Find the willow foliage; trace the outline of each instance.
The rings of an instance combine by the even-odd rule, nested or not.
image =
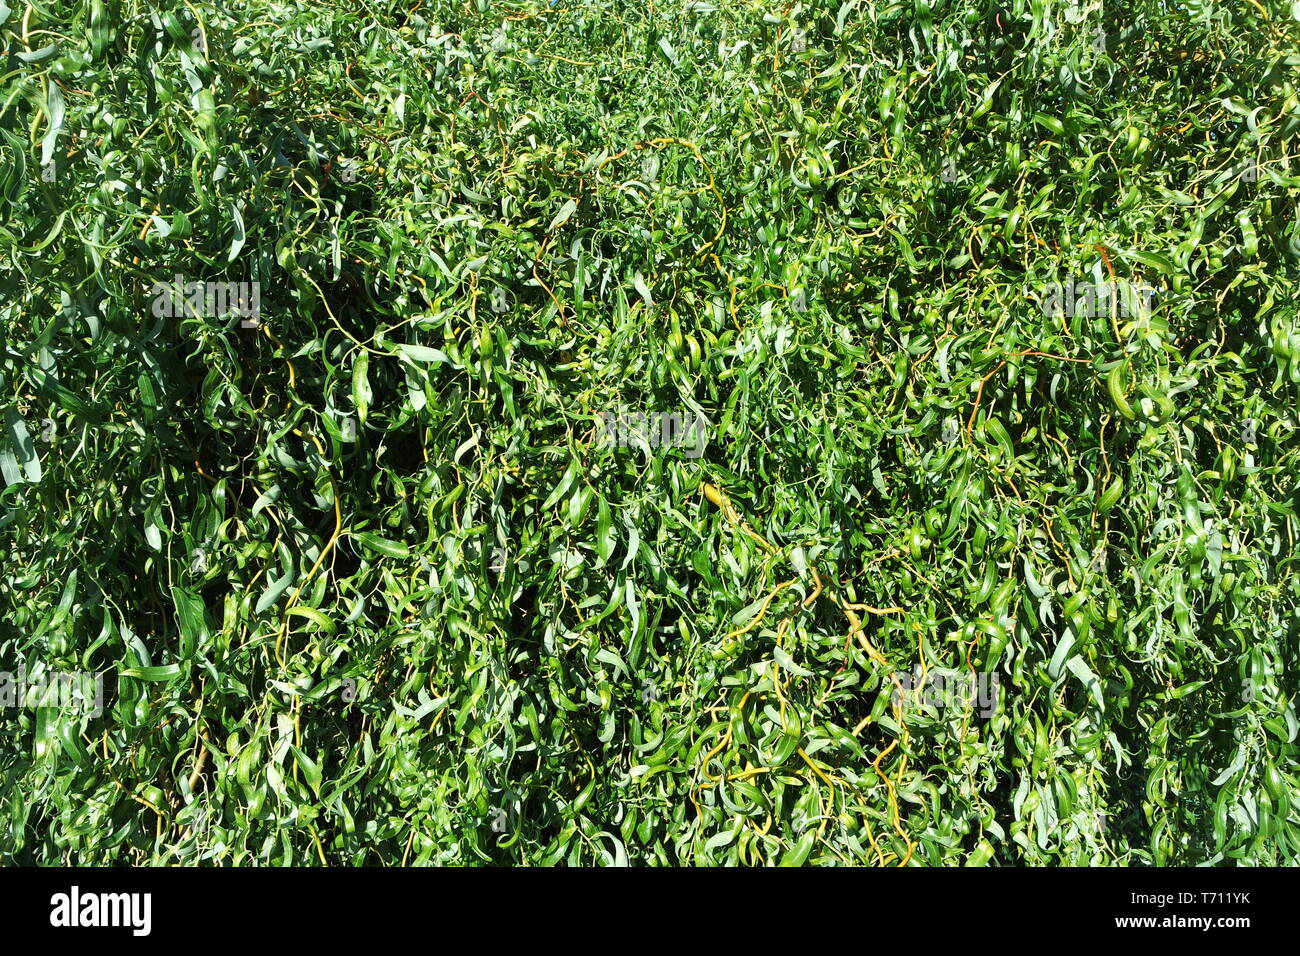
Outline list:
[[[1295,862],[1300,853],[1297,723],[1296,433],[1300,8],[1273,1],[698,3],[652,5],[614,0],[311,3],[0,2],[0,405],[1,668],[0,858],[38,864],[1250,864]],[[101,675],[102,708],[83,698],[21,706],[18,677],[33,683],[57,674]]]

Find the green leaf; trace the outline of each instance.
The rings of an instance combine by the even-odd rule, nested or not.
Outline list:
[[[173,586],[171,590],[176,609],[181,634],[180,657],[186,661],[194,656],[198,648],[207,642],[209,634],[203,603],[200,597],[195,593],[179,586]]]
[[[129,668],[120,671],[122,676],[153,682],[168,681],[180,675],[181,671],[179,664],[168,664],[170,665]]]
[[[548,232],[553,232],[569,220],[577,209],[577,200],[570,198],[565,202],[548,227]]]

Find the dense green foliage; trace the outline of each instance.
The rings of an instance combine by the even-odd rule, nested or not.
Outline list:
[[[1296,534],[1300,325],[1297,321],[1300,8],[1277,2],[892,2],[647,4],[620,0],[145,3],[140,0],[2,1],[0,99],[0,470],[0,670],[105,673],[103,713],[53,706],[0,709],[0,860],[25,863],[1258,864],[1300,859]],[[154,282],[259,282],[260,324],[231,313],[156,316]],[[707,419],[707,448],[603,441],[600,414],[618,407]],[[1042,305],[1050,281],[1154,287],[1148,300],[1054,315]],[[937,673],[996,690],[996,707],[923,693]]]

